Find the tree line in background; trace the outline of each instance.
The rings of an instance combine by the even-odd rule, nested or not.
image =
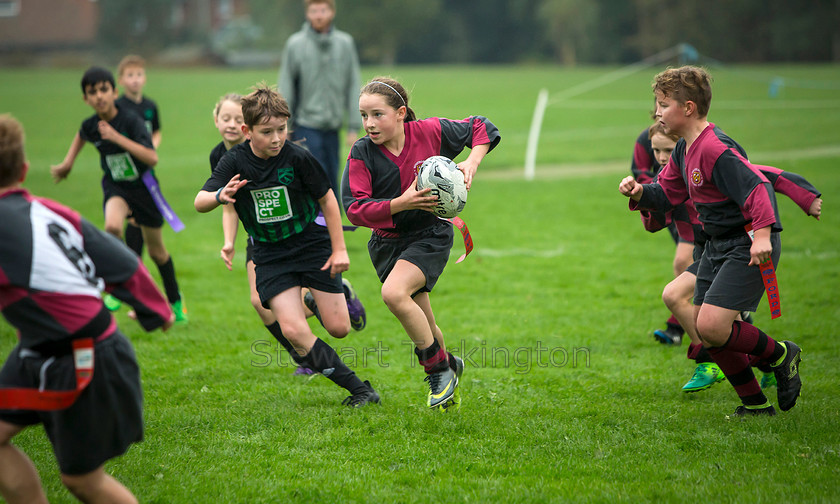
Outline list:
[[[363,64],[557,62],[565,65],[633,62],[679,43],[688,43],[709,57],[734,62],[840,61],[840,0],[678,0],[338,0],[336,26],[354,36]],[[165,0],[112,0],[102,2],[100,44],[118,52],[143,50],[149,53],[179,44],[204,44],[211,53],[229,50],[276,51],[278,55],[289,35],[300,28],[304,20],[302,0],[249,0],[250,16],[232,19],[223,29],[211,34],[204,23],[193,24],[191,29],[172,29],[172,2]]]

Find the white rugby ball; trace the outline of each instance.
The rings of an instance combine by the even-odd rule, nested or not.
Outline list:
[[[463,174],[452,160],[443,156],[432,156],[423,161],[418,170],[417,190],[431,188],[431,194],[439,197],[434,211],[437,216],[448,218],[454,217],[463,210],[467,201],[467,192]]]

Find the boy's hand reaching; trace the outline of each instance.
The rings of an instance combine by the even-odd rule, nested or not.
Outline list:
[[[50,168],[51,175],[55,184],[65,179],[68,175],[72,167],[73,166],[63,162],[57,165],[52,165]]]
[[[220,255],[224,262],[228,270],[232,271],[232,262],[235,252],[235,248],[233,244],[225,244],[220,251]]]
[[[218,199],[222,204],[235,203],[236,201],[233,197],[239,189],[248,183],[248,180],[240,180],[240,174],[236,174],[222,189],[218,194]]]
[[[624,195],[638,202],[641,198],[643,191],[643,185],[638,183],[632,176],[627,176],[620,182],[619,187],[619,191]]]
[[[815,198],[810,207],[808,213],[808,215],[814,216],[818,221],[821,215],[821,211],[822,199],[818,197],[819,198]]]

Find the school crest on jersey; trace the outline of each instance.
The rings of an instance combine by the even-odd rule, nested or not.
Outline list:
[[[287,186],[293,182],[295,177],[294,170],[292,166],[287,167],[279,168],[277,174],[279,183]]]
[[[690,179],[693,185],[697,186],[701,186],[704,180],[703,175],[700,168],[694,168],[690,174]]]

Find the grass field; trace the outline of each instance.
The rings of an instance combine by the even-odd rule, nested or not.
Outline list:
[[[840,425],[838,307],[840,220],[835,202],[840,191],[840,66],[714,67],[715,85],[710,117],[743,145],[753,161],[801,173],[824,192],[823,220],[808,218],[789,200],[780,196],[784,248],[778,273],[784,315],[771,323],[765,300],[756,314],[757,324],[774,338],[795,340],[803,349],[803,394],[796,408],[773,418],[727,421],[739,400],[727,382],[691,396],[679,391],[694,369],[682,349],[657,345],[650,334],[668,318],[659,296],[670,275],[674,246],[666,234],[647,234],[616,187],[627,172],[634,139],[648,123],[652,68],[551,105],[544,121],[535,182],[521,180],[525,145],[537,92],[544,87],[554,94],[599,77],[614,68],[501,67],[363,68],[363,79],[385,72],[401,80],[412,93],[411,104],[420,117],[486,115],[501,129],[502,143],[482,164],[464,214],[477,248],[463,264],[450,264],[431,298],[450,350],[468,359],[462,385],[463,406],[458,413],[434,414],[425,409],[425,383],[401,327],[379,299],[379,284],[366,252],[367,230],[346,233],[352,264],[348,274],[367,307],[368,327],[340,341],[315,330],[382,394],[382,406],[353,411],[338,406],[344,394],[324,378],[297,378],[249,305],[242,238],[234,271],[228,273],[219,257],[221,212],[201,216],[192,209],[193,198],[209,173],[208,154],[218,140],[210,112],[217,97],[229,91],[245,91],[258,80],[276,81],[276,69],[150,69],[147,92],[162,108],[163,140],[157,172],[166,196],[187,226],[181,234],[164,231],[189,309],[190,323],[167,332],[144,333],[120,311],[117,320],[136,347],[145,389],[146,440],[106,466],[145,503],[406,502],[836,502],[840,474]],[[49,165],[61,161],[81,120],[92,112],[81,100],[80,69],[0,69],[0,112],[13,112],[26,126],[30,190],[71,205],[101,226],[98,155],[87,145],[68,180],[56,186],[49,179]],[[52,452],[41,428],[26,430],[15,442],[35,460],[51,502],[74,502],[60,483]],[[15,343],[14,331],[4,322],[0,326],[0,355],[6,355]],[[774,99],[768,95],[768,83],[780,76],[788,83]]]

